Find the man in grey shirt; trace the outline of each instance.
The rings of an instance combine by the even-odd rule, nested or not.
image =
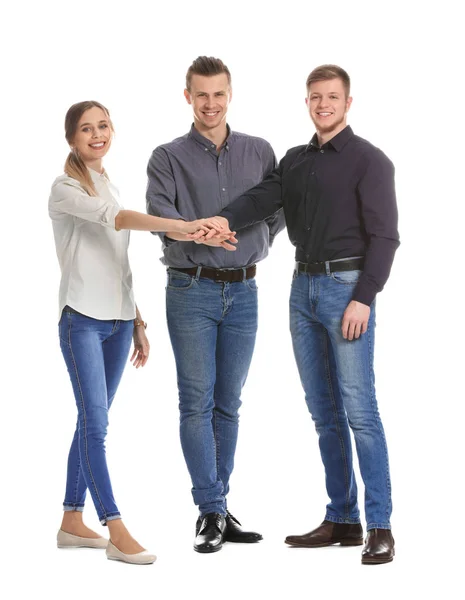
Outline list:
[[[279,211],[266,221],[244,229],[236,237],[227,234],[207,241],[206,245],[196,244],[181,234],[167,232],[163,236],[163,263],[169,268],[166,297],[168,327],[176,362],[180,405],[180,435],[183,452],[192,481],[194,502],[199,508],[194,549],[200,552],[213,552],[221,549],[223,541],[256,542],[263,538],[257,533],[244,531],[228,510],[226,501],[236,448],[241,390],[245,382],[253,353],[257,327],[257,290],[255,280],[256,263],[266,257],[274,236],[284,227],[283,212]],[[236,198],[258,183],[276,167],[276,160],[270,144],[262,139],[231,131],[226,122],[227,109],[232,96],[230,72],[220,59],[199,56],[187,71],[185,95],[187,102],[193,107],[194,123],[189,133],[155,149],[148,165],[147,212],[152,215],[189,220],[218,213]]]

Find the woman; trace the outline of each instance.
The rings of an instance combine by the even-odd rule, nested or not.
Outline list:
[[[102,167],[102,160],[111,146],[113,129],[108,110],[98,102],[91,101],[75,104],[69,109],[65,121],[65,135],[71,150],[65,165],[65,173],[54,181],[49,202],[49,213],[52,220],[57,252],[62,274],[59,297],[59,330],[61,349],[70,375],[78,410],[77,426],[69,455],[63,519],[57,538],[58,547],[82,547],[105,548],[108,558],[136,564],[154,563],[156,557],[145,550],[130,534],[124,524],[114,499],[105,456],[105,439],[108,422],[108,414],[125,366],[133,337],[134,349],[131,360],[136,368],[145,365],[149,355],[149,344],[145,331],[146,326],[134,302],[131,271],[128,260],[129,230],[160,231],[176,231],[188,234],[194,240],[212,229],[221,229],[214,220],[185,221],[159,218],[123,209],[119,202],[118,193]],[[90,492],[101,523],[108,526],[111,540],[106,540],[84,525],[82,517],[86,490]]]

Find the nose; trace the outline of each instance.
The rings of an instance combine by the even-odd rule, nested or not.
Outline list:
[[[214,101],[212,97],[207,97],[206,100],[205,106],[206,108],[210,108],[213,107],[214,103]]]

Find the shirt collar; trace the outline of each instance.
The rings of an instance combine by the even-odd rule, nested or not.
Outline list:
[[[343,130],[322,146],[322,148],[327,148],[330,146],[339,153],[347,143],[354,135],[352,128],[350,126],[346,126]],[[306,148],[306,151],[316,150],[320,150],[317,134],[315,133]]]
[[[215,144],[209,139],[204,136],[195,128],[194,124],[192,124],[190,131],[188,135],[205,148],[211,150],[216,150]],[[227,136],[223,146],[228,151],[232,140],[233,134],[229,125],[227,123]]]
[[[104,169],[103,173],[99,173],[96,171],[88,167],[88,170],[90,174],[91,178],[94,183],[96,183],[102,180],[102,179],[109,180],[109,178],[107,173]]]

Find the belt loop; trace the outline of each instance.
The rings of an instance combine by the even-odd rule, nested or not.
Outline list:
[[[199,279],[202,268],[202,266],[198,266],[197,269],[196,275],[195,276],[195,280],[198,281]]]
[[[330,266],[330,261],[325,261],[325,266],[326,274],[328,277],[331,273]]]
[[[244,267],[242,268],[243,274],[243,278],[242,282],[246,281],[247,277],[247,271],[246,267]]]

